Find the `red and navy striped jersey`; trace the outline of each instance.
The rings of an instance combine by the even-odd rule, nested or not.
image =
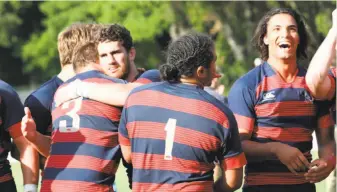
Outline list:
[[[80,97],[65,103],[58,107],[54,108],[52,112],[53,124],[52,141],[50,155],[47,160],[43,178],[41,191],[65,191],[69,192],[88,191],[112,191],[112,186],[121,156],[120,147],[118,141],[118,125],[122,108],[115,107],[88,99]],[[87,82],[102,84],[107,83],[125,83],[125,81],[108,77],[97,71],[88,71],[77,75],[59,87],[62,87],[77,79]],[[56,91],[55,97],[58,96]]]
[[[9,161],[7,160],[8,154],[11,144],[11,138],[9,132],[11,132],[12,137],[17,137],[22,135],[20,123],[24,114],[23,106],[18,95],[14,89],[10,85],[5,82],[0,80],[0,183],[8,181],[13,179],[10,168]]]
[[[29,108],[31,112],[33,118],[36,124],[37,131],[45,135],[49,135],[51,134],[52,122],[51,112],[52,110],[52,106],[54,95],[57,89],[63,82],[61,79],[56,76],[53,77],[53,78],[46,82],[42,85],[39,88],[29,95],[25,101],[24,106]]]
[[[318,123],[328,121],[318,121],[316,107],[316,105],[306,85],[305,80],[306,70],[298,66],[297,75],[293,82],[289,83],[284,82],[277,72],[275,72],[267,62],[253,69],[234,83],[229,93],[229,106],[236,118],[240,132],[252,134],[250,140],[261,143],[276,142],[281,142],[297,148],[311,161],[311,156],[310,151],[312,148],[312,134]],[[300,184],[309,182],[302,176],[291,173],[285,165],[281,163],[277,158],[273,160],[267,160],[260,162],[248,162],[246,169],[245,185],[267,185],[278,184],[282,185],[291,184]],[[320,125],[319,127],[323,128],[331,125]],[[320,114],[319,117],[324,117],[324,114]]]
[[[119,128],[119,140],[121,145],[131,146],[132,153],[133,175],[133,180],[132,187],[133,191],[212,191],[214,162],[216,159],[222,161],[224,169],[232,169],[243,167],[246,162],[245,156],[242,151],[235,119],[230,110],[222,103],[197,86],[184,84],[171,84],[167,82],[158,82],[139,87],[133,90],[129,96],[124,107]]]
[[[153,70],[148,70],[143,73],[137,78],[135,82],[139,83],[146,84],[154,82],[158,82],[162,80],[160,78],[160,74],[159,70],[155,69],[151,69]]]

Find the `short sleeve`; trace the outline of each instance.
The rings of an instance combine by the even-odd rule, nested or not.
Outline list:
[[[155,69],[151,70],[149,70],[144,72],[135,82],[137,83],[146,84],[154,82],[158,82],[162,80],[160,78],[160,74],[159,70]]]
[[[241,142],[239,136],[237,124],[234,115],[229,113],[228,118],[229,123],[227,122],[223,124],[229,124],[228,128],[224,127],[224,140],[222,143],[221,149],[222,153],[222,157],[220,157],[222,160],[222,165],[224,169],[224,170],[240,168],[247,164],[246,158],[244,154],[241,146]]]
[[[254,97],[255,95],[248,89],[246,84],[242,81],[238,80],[232,87],[229,93],[228,98],[228,104],[234,115],[238,124],[238,127],[240,131],[240,133],[243,132],[251,134],[253,130],[255,122],[256,114],[255,116],[254,103]]]
[[[37,130],[39,132],[44,135],[52,133],[51,132],[51,128],[52,120],[51,111],[47,108],[40,102],[38,98],[37,99],[34,95],[30,95],[25,101],[24,106],[29,108],[31,112],[33,118],[36,124]]]
[[[128,135],[127,126],[127,107],[126,105],[123,109],[121,116],[118,130],[119,134],[119,143],[122,145],[126,146],[130,146],[131,144],[130,145],[130,140]]]
[[[21,132],[20,126],[16,126],[14,127],[13,125],[20,123],[24,115],[23,105],[22,104],[20,99],[18,95],[13,88],[8,85],[8,86],[1,85],[0,91],[1,101],[1,107],[3,107],[2,112],[3,110],[2,119],[3,127],[7,132],[12,126],[16,129],[15,130],[11,130],[10,129],[12,137],[14,136],[12,134],[17,135],[17,136],[22,135]]]

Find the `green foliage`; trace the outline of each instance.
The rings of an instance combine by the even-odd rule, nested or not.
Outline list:
[[[119,23],[126,26],[131,32],[137,49],[136,64],[147,69],[155,67],[164,62],[164,51],[169,40],[192,30],[210,34],[215,42],[218,57],[217,64],[224,74],[222,81],[228,89],[234,81],[253,67],[253,60],[258,57],[258,53],[251,43],[251,39],[254,33],[256,25],[264,13],[272,8],[279,7],[287,7],[295,9],[303,15],[308,25],[309,34],[311,41],[309,48],[309,60],[329,30],[331,23],[331,12],[336,7],[336,3],[332,1],[322,2],[314,1],[310,2],[290,1],[274,1],[258,2],[252,1],[242,2],[238,1],[234,2],[184,1],[102,1],[96,2],[62,1],[28,2],[11,1],[9,2],[0,2],[0,24],[5,27],[0,27],[0,48],[8,48],[12,53],[12,57],[18,57],[25,63],[24,68],[27,75],[34,76],[36,81],[41,82],[54,75],[60,70],[57,48],[57,35],[64,28],[75,22]],[[1,74],[7,77],[12,75]],[[19,66],[15,62],[13,66]],[[10,58],[5,61],[12,61]],[[29,31],[26,26],[30,27]]]

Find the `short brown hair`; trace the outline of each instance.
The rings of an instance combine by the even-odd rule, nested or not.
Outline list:
[[[117,41],[121,42],[125,49],[129,52],[132,47],[134,46],[130,31],[128,29],[121,25],[117,24],[112,24],[110,25],[106,25],[105,28],[100,31],[100,33],[98,41],[100,42],[113,41]]]
[[[75,50],[73,52],[73,57],[72,55],[73,60],[72,60],[74,71],[78,71],[78,69],[82,68],[88,65],[93,64],[97,62],[99,58],[99,55],[97,49],[97,42],[85,42],[87,43],[77,45],[75,48]]]
[[[79,44],[83,44],[87,42],[93,41],[97,41],[98,37],[98,35],[103,27],[103,25],[99,24],[89,23],[91,24],[76,23],[66,28],[66,29],[59,33],[58,38],[58,49],[61,66],[68,65],[66,64],[71,64],[73,59],[72,58],[75,47]]]

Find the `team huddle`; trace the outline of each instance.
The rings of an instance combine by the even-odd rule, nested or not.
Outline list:
[[[118,24],[96,24],[74,23],[59,33],[57,42],[61,71],[28,96],[23,106],[14,88],[0,80],[0,192],[17,192],[7,156],[11,148],[11,138],[18,150],[24,181],[24,192],[38,192],[39,177],[42,177],[41,192],[106,192],[119,191],[115,186],[116,172],[121,162],[125,166],[131,191],[235,191],[243,185],[243,192],[281,192],[316,191],[315,184],[325,179],[334,171],[336,163],[336,144],[334,139],[336,79],[336,68],[329,68],[335,57],[337,33],[337,11],[332,12],[333,24],[327,36],[313,57],[307,70],[297,64],[299,58],[307,56],[308,36],[302,18],[293,9],[278,8],[268,11],[258,24],[253,40],[264,62],[244,75],[235,82],[229,92],[227,105],[203,89],[211,85],[213,79],[221,77],[216,70],[217,57],[214,42],[208,35],[200,33],[189,33],[171,41],[166,52],[166,62],[158,69],[146,70],[135,66],[136,50],[129,30]],[[319,157],[314,160],[310,154],[314,131],[317,138]]]

